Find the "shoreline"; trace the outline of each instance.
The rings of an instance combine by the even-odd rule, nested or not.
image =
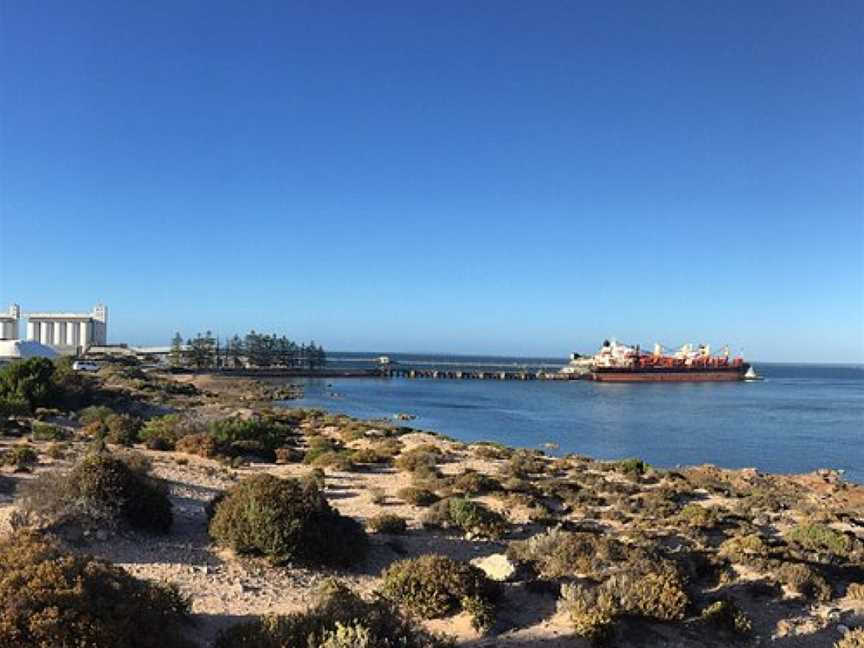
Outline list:
[[[310,410],[285,409],[272,400],[273,388],[247,378],[221,380],[208,376],[129,377],[122,371],[96,377],[105,404],[153,420],[173,412],[204,430],[217,421],[282,420],[292,430],[283,451],[268,459],[242,450],[225,453],[195,440],[172,449],[155,449],[138,440],[133,450],[151,462],[153,475],[166,483],[176,519],[172,531],[162,538],[123,530],[65,543],[73,551],[94,554],[149,582],[173,581],[192,602],[191,638],[200,646],[210,646],[218,633],[242,618],[303,611],[317,586],[333,575],[367,597],[381,589],[384,569],[400,561],[433,553],[472,563],[490,578],[500,578],[501,595],[491,627],[477,631],[467,611],[421,622],[428,630],[449,633],[459,646],[519,648],[587,648],[591,641],[579,636],[563,592],[576,582],[593,587],[651,567],[631,557],[645,552],[677,572],[687,606],[665,620],[631,612],[614,620],[615,645],[624,648],[669,645],[693,648],[760,645],[773,636],[778,647],[815,648],[834,643],[842,627],[864,626],[864,602],[853,597],[851,583],[864,580],[864,520],[864,488],[826,472],[786,476],[703,465],[665,471],[638,461],[602,461],[576,455],[562,457],[485,442],[464,443],[440,434],[405,429],[400,421],[367,421]],[[265,474],[285,479],[321,476],[330,506],[368,528],[369,554],[354,567],[339,569],[275,565],[219,547],[208,534],[208,510],[217,495],[254,476]],[[85,425],[76,417],[50,415],[43,419],[69,435],[63,455],[50,456],[52,442],[8,437],[0,442],[5,450],[26,442],[40,457],[29,473],[3,469],[3,478],[17,485],[73,466],[92,445]],[[549,566],[523,542],[555,537],[556,552],[570,539],[600,544]],[[752,627],[741,636],[705,620],[706,611],[719,600],[733,601]],[[815,529],[847,539],[849,550],[829,558],[801,530]],[[454,501],[477,507],[480,523],[448,518],[442,504]],[[0,498],[0,535],[13,534],[9,523],[19,506],[13,492]],[[373,531],[373,521],[384,514],[404,520],[404,532]],[[758,553],[741,552],[735,543],[761,537]],[[801,572],[809,581],[797,583],[790,574]],[[121,455],[126,449],[109,443],[110,452]],[[432,500],[412,499],[425,491]]]

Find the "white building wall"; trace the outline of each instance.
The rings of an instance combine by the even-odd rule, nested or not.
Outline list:
[[[27,340],[32,341],[36,339],[36,323],[28,321],[27,328]]]

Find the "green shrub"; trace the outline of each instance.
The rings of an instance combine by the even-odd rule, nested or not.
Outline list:
[[[691,601],[684,588],[681,578],[672,569],[661,569],[642,573],[630,571],[620,573],[613,576],[602,585],[603,589],[611,594],[618,602],[619,607],[628,613],[635,614],[661,621],[677,621],[683,619],[685,611]]]
[[[59,426],[39,421],[34,421],[31,427],[32,439],[35,441],[63,441],[69,438],[69,434],[66,430]]]
[[[312,462],[312,465],[323,468],[331,468],[338,471],[345,472],[353,471],[356,467],[352,460],[352,455],[351,451],[345,450],[339,450],[337,451],[331,451],[318,454]]]
[[[303,482],[293,479],[282,479],[266,474],[257,474],[235,485],[216,506],[210,525],[210,534],[218,544],[229,547],[238,552],[264,556],[274,564],[293,562],[315,565],[348,565],[363,559],[366,548],[366,537],[360,525],[351,518],[343,517],[331,507],[316,483],[310,480]]]
[[[142,425],[141,420],[136,417],[126,414],[112,414],[105,419],[105,423],[107,430],[104,440],[114,444],[126,446],[131,446],[138,441],[138,435]]]
[[[557,605],[559,611],[567,615],[576,636],[586,639],[593,644],[600,644],[611,636],[613,631],[615,618],[619,610],[614,600],[608,593],[596,588],[588,588],[582,585],[570,583],[565,583],[561,589],[561,596]]]
[[[398,490],[396,496],[407,503],[417,506],[425,507],[433,504],[439,500],[438,496],[435,493],[428,489],[413,486],[409,486]]]
[[[842,558],[848,557],[853,549],[853,543],[850,537],[841,532],[822,524],[800,524],[786,534],[786,540],[807,550],[829,553]]]
[[[484,537],[497,538],[504,534],[507,528],[507,522],[501,515],[472,500],[459,497],[453,497],[441,501],[431,507],[424,517],[423,521],[424,525],[445,528],[458,528],[464,532]]]
[[[23,444],[18,444],[11,447],[0,456],[0,461],[3,465],[14,466],[16,471],[26,471],[38,463],[38,454],[34,449],[27,445]]]
[[[735,536],[723,542],[719,549],[720,556],[725,557],[733,561],[745,564],[750,564],[768,557],[771,552],[770,548],[765,542],[759,534],[751,534]]]
[[[716,627],[721,630],[728,632],[745,635],[750,633],[752,629],[752,623],[748,616],[730,599],[721,599],[711,604],[704,609],[700,616],[702,621]]]
[[[632,478],[637,478],[642,475],[650,469],[650,465],[638,458],[629,458],[615,462],[612,466],[614,470]]]
[[[102,422],[106,422],[109,417],[115,414],[114,410],[112,408],[105,406],[90,406],[81,410],[78,415],[78,420],[84,425],[88,425],[97,421]]]
[[[334,452],[340,450],[341,446],[335,441],[327,437],[319,436],[315,436],[308,439],[308,448],[304,457],[303,462],[307,464],[313,464],[318,457],[326,453]]]
[[[379,533],[397,535],[404,534],[407,529],[407,524],[405,519],[397,515],[383,513],[370,518],[367,522],[367,526],[369,530],[375,533]]]
[[[508,458],[514,451],[510,448],[499,444],[484,442],[480,442],[471,445],[470,448],[477,459],[490,460],[498,460]]]
[[[692,527],[705,529],[709,529],[718,525],[721,520],[722,514],[722,510],[717,507],[704,507],[695,503],[690,503],[683,507],[678,514],[678,519],[686,525]]]
[[[472,613],[474,624],[479,630],[491,626],[495,603],[500,593],[500,586],[487,578],[481,570],[470,564],[435,554],[429,554],[415,558],[398,561],[389,566],[382,574],[381,592],[385,597],[424,619],[442,618],[457,613],[463,609]]]
[[[0,543],[0,646],[116,648],[190,648],[195,645],[183,638],[184,623],[189,619],[189,604],[174,587],[138,580],[119,567],[91,557],[70,554],[34,533],[20,532]]]
[[[328,580],[317,594],[315,603],[307,611],[284,616],[269,616],[234,626],[221,633],[214,644],[214,648],[397,648],[446,648],[450,643],[427,632],[420,626],[403,615],[387,601],[379,598],[368,602],[339,582]]]
[[[129,458],[133,466],[120,458],[104,453],[87,455],[66,474],[44,473],[22,487],[22,510],[50,524],[74,522],[112,527],[122,522],[136,529],[160,533],[168,532],[173,521],[171,505],[162,483],[146,476],[147,465],[136,465],[134,455]]]
[[[14,361],[0,368],[0,401],[3,405],[3,410],[16,410],[25,409],[32,412],[39,407],[50,407],[56,403],[60,393],[54,379],[55,365],[47,358],[31,358],[26,360]]]
[[[181,437],[197,430],[189,430],[189,423],[184,417],[178,414],[170,414],[148,420],[143,426],[139,433],[140,440],[144,442],[149,449],[158,450],[173,450]]]
[[[207,430],[212,436],[220,447],[225,448],[233,447],[238,448],[255,448],[255,453],[270,459],[276,458],[274,452],[276,448],[284,446],[295,434],[295,428],[273,416],[262,416],[246,420],[238,419],[225,419],[213,421],[207,426]],[[247,445],[253,442],[261,445],[255,446]]]

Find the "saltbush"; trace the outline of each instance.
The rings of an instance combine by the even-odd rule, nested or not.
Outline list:
[[[189,420],[178,414],[169,414],[148,420],[141,429],[138,436],[146,445],[149,449],[158,450],[173,450],[179,438],[198,430],[191,428]]]
[[[561,596],[557,604],[558,610],[568,617],[575,635],[583,638],[594,644],[598,644],[609,638],[613,632],[615,618],[618,610],[615,602],[608,593],[596,588],[589,588],[579,584],[565,583],[561,589]]]
[[[105,440],[114,444],[126,446],[131,446],[138,441],[138,435],[142,426],[141,419],[127,414],[112,414],[104,420],[107,430],[105,436]]]
[[[721,630],[738,634],[749,634],[752,629],[752,622],[748,616],[741,610],[733,600],[729,599],[721,599],[707,606],[701,613],[700,617],[703,622],[710,624]]]
[[[33,441],[63,441],[69,438],[69,433],[62,427],[52,424],[39,421],[33,421],[31,428],[31,433]]]
[[[800,524],[789,531],[785,537],[787,541],[807,550],[829,553],[840,558],[848,557],[853,549],[853,541],[845,534],[826,525],[820,524]]]
[[[500,593],[500,585],[486,577],[481,570],[468,563],[451,559],[443,555],[429,554],[415,558],[398,561],[390,565],[382,574],[381,592],[387,598],[424,619],[442,618],[465,610],[472,613],[473,624],[479,629],[489,628],[493,619],[495,603]]]
[[[615,540],[594,533],[565,531],[558,527],[553,527],[526,540],[514,541],[508,545],[507,555],[514,560],[531,563],[539,574],[545,578],[573,577],[578,575],[597,576],[612,564],[627,560],[627,547]]]
[[[0,456],[0,461],[3,465],[14,466],[16,471],[28,471],[30,468],[38,463],[38,453],[31,447],[25,444],[18,444],[11,447]]]
[[[312,565],[349,565],[364,558],[367,542],[362,527],[352,518],[344,517],[331,507],[316,483],[310,480],[283,479],[267,474],[257,474],[232,487],[215,507],[215,512],[210,523],[210,534],[218,544],[229,547],[238,552],[263,556],[275,564],[294,562]]]
[[[424,470],[425,472],[436,473],[437,471],[436,465],[440,458],[442,453],[436,446],[424,444],[411,449],[400,454],[395,460],[394,465],[400,471],[415,473],[419,470]]]
[[[25,411],[33,411],[39,407],[49,407],[56,403],[59,395],[59,389],[54,379],[55,365],[47,358],[31,358],[30,359],[12,362],[0,369],[0,402],[2,409],[12,413],[21,413]]]
[[[834,644],[834,648],[864,648],[864,627],[853,629],[848,632],[839,640]]]
[[[481,473],[471,470],[467,470],[460,475],[456,476],[452,483],[454,488],[469,495],[478,495],[494,491],[501,490],[501,484],[496,479]]]
[[[480,503],[466,498],[452,496],[433,505],[424,516],[423,521],[424,525],[448,529],[455,528],[474,535],[491,538],[497,538],[503,535],[507,528],[507,521],[499,514],[490,510]]]
[[[173,521],[172,509],[163,484],[147,475],[148,466],[144,464],[134,465],[135,455],[128,456],[132,466],[121,458],[105,453],[93,453],[86,456],[66,474],[44,473],[22,485],[21,507],[23,511],[50,525],[72,522],[111,527],[124,522],[133,528],[158,533],[167,533]]]
[[[308,648],[446,648],[450,643],[427,632],[417,623],[404,616],[389,602],[380,598],[365,600],[342,584],[328,579],[316,596],[316,601],[307,611],[283,616],[268,616],[234,626],[221,633],[214,644],[214,648]]]
[[[864,583],[850,583],[847,588],[846,592],[846,596],[851,599],[859,601],[864,601]]]
[[[407,527],[406,520],[398,515],[383,513],[370,518],[367,522],[367,526],[369,530],[375,533],[379,533],[397,535],[406,533]]]
[[[0,646],[9,647],[164,648],[190,648],[195,645],[183,638],[184,623],[189,619],[189,604],[174,587],[136,579],[121,568],[91,557],[66,553],[56,545],[32,532],[19,532],[0,543]]]
[[[832,588],[822,575],[817,573],[807,565],[800,563],[784,562],[775,569],[774,573],[778,581],[787,586],[795,592],[809,598],[823,602],[828,601],[832,594]]]
[[[431,505],[439,500],[438,496],[431,490],[419,487],[409,486],[398,490],[396,496],[407,503],[417,506],[426,507]]]

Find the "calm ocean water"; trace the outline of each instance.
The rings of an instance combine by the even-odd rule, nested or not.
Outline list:
[[[756,467],[764,471],[790,473],[826,467],[846,470],[846,478],[864,484],[864,367],[775,364],[755,364],[765,381],[752,383],[608,384],[579,381],[560,382],[540,381],[365,379],[304,380],[305,399],[286,403],[290,406],[317,407],[362,418],[388,418],[401,411],[418,416],[409,426],[443,433],[464,441],[487,440],[520,447],[540,447],[546,443],[558,444],[560,453],[575,452],[606,460],[635,456],[662,467],[710,462],[725,467]],[[563,365],[563,361],[554,359],[471,358],[411,357],[413,363],[513,366]],[[360,353],[333,362],[357,363]]]

